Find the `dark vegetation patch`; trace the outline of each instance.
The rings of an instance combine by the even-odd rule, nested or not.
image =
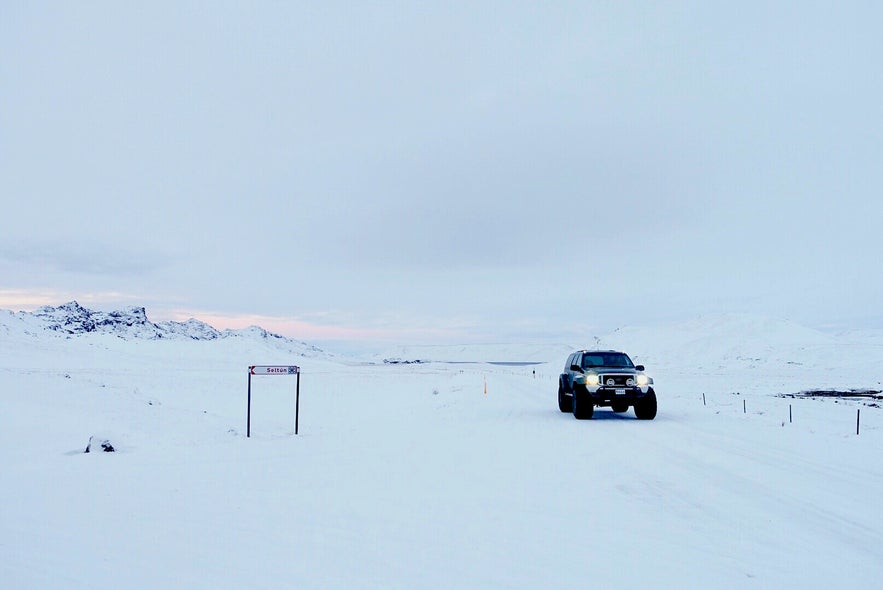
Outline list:
[[[402,364],[406,365],[415,364],[425,364],[430,361],[418,359],[409,360],[398,358],[385,358],[382,363],[389,365],[395,365]]]
[[[865,389],[815,389],[811,390],[806,390],[795,393],[780,394],[779,397],[790,398],[834,399],[835,403],[842,399],[845,400],[864,402],[864,405],[877,408],[881,407],[880,402],[883,402],[883,390]]]

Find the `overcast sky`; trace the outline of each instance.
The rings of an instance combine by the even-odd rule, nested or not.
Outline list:
[[[757,313],[813,325],[883,326],[883,78],[881,74],[883,5],[877,2],[498,2],[132,3],[110,2],[4,3],[0,12],[0,307],[17,310],[74,299],[101,310],[143,304],[152,319],[199,317],[222,327],[256,322],[302,339],[364,339],[408,342],[542,340],[580,341],[599,330],[726,312]]]

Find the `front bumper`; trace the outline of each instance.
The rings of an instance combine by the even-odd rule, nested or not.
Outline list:
[[[586,388],[588,394],[596,405],[608,405],[618,402],[624,402],[630,404],[641,399],[646,395],[650,388],[649,385],[644,387],[613,387],[599,386]]]

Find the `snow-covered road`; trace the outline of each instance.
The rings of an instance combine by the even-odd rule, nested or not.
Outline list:
[[[22,337],[4,348],[0,379],[4,410],[0,418],[0,457],[4,466],[0,491],[0,574],[5,588],[309,587],[408,588],[686,588],[829,588],[846,583],[861,588],[875,587],[883,575],[883,514],[877,504],[883,490],[883,411],[856,403],[777,398],[771,390],[734,394],[731,379],[692,373],[657,381],[661,413],[650,423],[600,408],[592,421],[578,421],[556,409],[556,365],[505,367],[481,364],[362,365],[318,358],[302,360],[301,435],[293,437],[293,381],[281,376],[254,380],[253,438],[245,436],[245,367],[251,362],[288,362],[262,342],[137,342],[100,337],[65,340]],[[91,434],[107,434],[119,448],[119,453],[81,453]],[[855,411],[862,408],[862,434],[855,436]]]

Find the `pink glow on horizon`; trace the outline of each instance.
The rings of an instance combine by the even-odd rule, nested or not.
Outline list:
[[[397,340],[397,341],[455,336],[455,331],[434,328],[420,329],[371,328],[348,327],[322,324],[293,318],[268,316],[256,314],[225,314],[217,312],[209,312],[185,310],[174,310],[164,314],[162,318],[182,322],[194,317],[218,329],[240,329],[252,326],[259,326],[271,332],[302,340],[347,340],[356,341]]]
[[[388,327],[378,328],[335,325],[295,318],[253,314],[230,314],[214,311],[195,310],[157,306],[146,308],[149,321],[184,321],[195,318],[221,330],[246,328],[252,326],[259,326],[269,331],[300,340],[331,340],[416,342],[428,340],[463,340],[466,332],[458,326],[440,328],[428,326],[402,328],[398,327]],[[144,297],[118,292],[78,293],[55,290],[0,289],[0,308],[16,311],[33,311],[44,306],[58,306],[71,301],[76,301],[85,306],[99,305],[103,307],[141,305]],[[399,324],[411,325],[414,323],[401,320]]]

